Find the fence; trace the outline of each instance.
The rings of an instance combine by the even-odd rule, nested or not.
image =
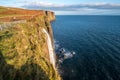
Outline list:
[[[4,22],[1,24],[0,25],[0,31],[6,28],[14,26],[16,24],[22,23],[26,23],[26,20],[20,20],[20,21],[8,22]]]

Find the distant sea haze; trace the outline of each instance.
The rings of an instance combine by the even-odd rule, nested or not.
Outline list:
[[[56,21],[52,22],[53,31],[54,35],[54,40],[55,38],[57,46],[56,49],[56,55],[62,49],[64,49],[64,54],[70,54],[74,51],[74,55],[72,57],[64,59],[65,58],[62,59],[63,61],[59,63],[60,72],[63,79],[64,80],[120,80],[120,16],[56,16]]]

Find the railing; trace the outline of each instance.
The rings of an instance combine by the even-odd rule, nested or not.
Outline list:
[[[20,16],[12,17],[2,17],[1,16],[0,21],[5,21],[1,23],[3,24],[0,24],[0,31],[6,28],[14,26],[14,25],[20,23],[24,23],[28,21],[26,20],[31,20],[35,18],[36,17],[40,16],[41,14],[42,13],[37,13],[39,14],[31,15]],[[19,21],[14,21],[17,20]],[[11,21],[13,22],[10,22]]]
[[[0,25],[0,31],[6,28],[8,28],[14,26],[16,24],[22,23],[26,23],[26,20],[20,20],[20,21],[8,22],[4,22],[1,24]]]

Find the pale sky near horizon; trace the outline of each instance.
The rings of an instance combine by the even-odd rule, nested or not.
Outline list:
[[[0,6],[18,7],[30,9],[39,9],[48,10],[55,11],[56,14],[61,15],[120,15],[120,0],[0,0]]]

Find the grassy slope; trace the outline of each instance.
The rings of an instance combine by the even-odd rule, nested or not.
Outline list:
[[[0,12],[6,11],[7,8],[5,7],[0,6]]]
[[[33,15],[37,14],[39,11],[39,13],[43,11],[41,10],[29,10],[17,8],[3,7],[0,6],[0,15]],[[3,13],[4,13],[5,14],[3,14]]]
[[[49,55],[46,50],[48,49],[44,49],[48,47],[46,45],[45,35],[42,31],[42,28],[46,28],[46,27],[44,19],[47,17],[43,16],[40,16],[32,20],[27,22],[28,23],[23,23],[12,26],[11,28],[5,29],[2,31],[0,31],[0,80],[60,80],[60,78],[56,71],[57,70],[54,70],[52,65],[50,64],[49,59]]]
[[[2,14],[2,13],[7,11],[8,9],[8,8],[0,6],[0,14],[1,12],[0,17],[1,17],[14,16],[19,16],[16,14],[17,15],[13,14]]]

